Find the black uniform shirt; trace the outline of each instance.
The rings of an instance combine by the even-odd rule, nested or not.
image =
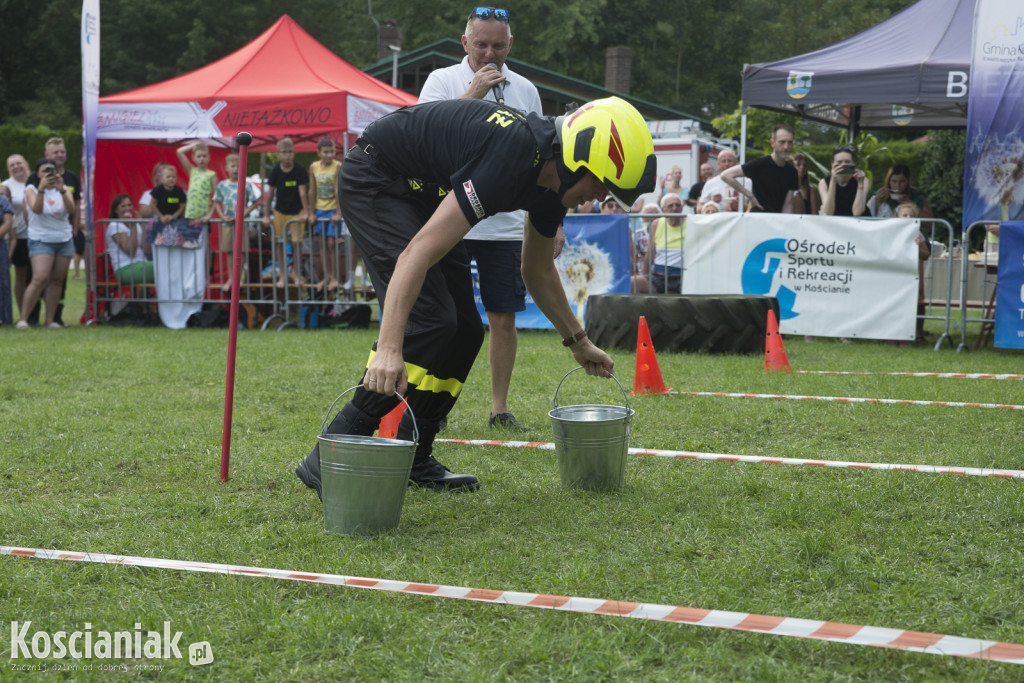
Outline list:
[[[544,236],[553,237],[566,212],[557,194],[536,184],[541,168],[555,153],[555,119],[530,114],[524,115],[508,107],[478,100],[460,100],[430,102],[400,109],[377,120],[365,130],[363,137],[377,147],[381,159],[388,168],[413,182],[436,184],[448,192],[454,189],[459,205],[471,226],[488,216],[517,209],[527,210],[533,225]]]

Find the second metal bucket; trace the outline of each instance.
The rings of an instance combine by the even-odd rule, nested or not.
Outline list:
[[[353,387],[338,397],[329,409],[318,437],[325,530],[345,535],[371,535],[392,529],[398,525],[418,440],[418,431],[414,424],[414,441],[367,436],[325,434],[327,422],[337,401]],[[404,398],[399,395],[400,399],[409,407]]]
[[[554,407],[549,413],[553,426],[555,447],[562,485],[567,487],[598,491],[620,489],[623,484],[631,421],[635,412],[629,406],[625,392],[618,380],[613,377],[623,394],[626,406],[589,404],[558,406],[558,392],[568,375],[582,368],[578,366],[565,375],[559,383],[554,396]]]

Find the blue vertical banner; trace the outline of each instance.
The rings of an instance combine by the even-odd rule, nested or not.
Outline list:
[[[615,293],[629,293],[631,284],[630,242],[631,236],[627,214],[571,214],[566,216],[564,223],[565,244],[555,264],[570,306],[583,325],[587,297],[594,294]],[[516,327],[522,329],[554,329],[534,302],[528,291],[525,310],[516,314]],[[487,320],[480,298],[479,282],[474,261],[473,266],[474,292],[478,310],[485,324]]]
[[[91,226],[93,222],[93,198],[97,132],[100,67],[100,17],[99,0],[84,0],[82,8],[81,36],[82,78],[83,153],[81,178],[83,182],[82,196],[86,226]]]
[[[1022,125],[1024,106],[1024,5],[1018,0],[978,0],[975,11],[972,58],[968,102],[968,121],[964,177],[963,226],[982,220],[1024,220],[1024,131]]]
[[[994,345],[999,348],[1024,348],[1024,221],[1001,223],[1000,230],[998,272],[994,340]]]

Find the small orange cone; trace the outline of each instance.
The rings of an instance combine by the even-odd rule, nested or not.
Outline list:
[[[406,408],[405,402],[400,402],[395,408],[382,418],[378,430],[378,437],[383,438],[393,439],[397,438],[397,431],[403,414]]]
[[[765,356],[764,367],[765,371],[791,371],[781,335],[779,332],[777,321],[774,310],[769,309],[767,316],[767,326],[765,348]]]
[[[633,395],[650,393],[663,394],[670,392],[672,388],[665,386],[657,360],[646,321],[645,316],[639,316],[637,354]]]

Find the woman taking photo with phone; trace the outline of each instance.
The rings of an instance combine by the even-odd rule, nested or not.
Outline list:
[[[865,214],[869,187],[869,181],[864,171],[856,168],[852,148],[845,146],[834,147],[831,174],[824,177],[819,183],[819,192],[821,199],[821,215],[838,216],[850,216],[857,217]]]
[[[868,202],[867,208],[871,215],[877,218],[895,217],[896,209],[901,203],[911,202],[918,206],[920,218],[934,218],[933,212],[921,191],[911,186],[911,178],[909,166],[902,164],[896,164],[889,169],[884,182],[875,195]]]
[[[72,227],[67,217],[75,212],[75,204],[71,190],[65,186],[62,176],[57,174],[55,161],[43,159],[36,163],[35,172],[39,179],[38,186],[29,183],[25,189],[24,205],[28,220],[28,238],[29,256],[32,267],[32,279],[26,289],[19,320],[16,324],[16,329],[30,329],[26,318],[42,295],[45,303],[45,328],[60,328],[60,324],[53,321],[60,298],[62,285],[75,252],[72,236]]]

